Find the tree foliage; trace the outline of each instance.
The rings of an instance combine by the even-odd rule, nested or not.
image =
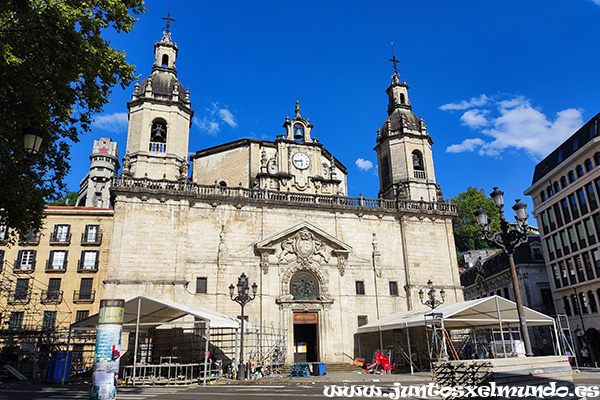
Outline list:
[[[31,229],[39,229],[43,221],[45,202],[63,197],[65,190],[64,179],[69,170],[69,141],[77,142],[80,133],[89,131],[93,116],[108,102],[111,89],[119,83],[124,89],[134,79],[134,67],[126,62],[124,53],[114,48],[101,36],[107,29],[128,33],[133,27],[136,15],[144,11],[142,0],[4,0],[0,6],[0,124],[0,223],[14,229],[13,234],[25,234]],[[23,173],[27,163],[23,149],[23,128],[37,126],[47,132],[39,154],[33,159],[30,171]]]
[[[451,200],[455,204],[458,215],[453,221],[455,243],[459,251],[464,251],[485,248],[491,245],[485,240],[482,234],[476,218],[475,213],[479,206],[487,210],[492,232],[496,232],[500,230],[500,214],[498,209],[492,199],[486,195],[483,189],[479,189],[472,187],[468,187],[467,191],[460,193]]]
[[[50,202],[49,205],[54,206],[74,206],[76,203],[79,193],[74,191],[70,192],[65,196],[61,199],[53,202]]]

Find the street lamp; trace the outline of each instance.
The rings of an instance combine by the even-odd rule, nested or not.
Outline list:
[[[0,171],[7,169],[18,174],[24,174],[29,172],[30,165],[34,156],[38,153],[43,140],[46,135],[46,132],[38,126],[30,126],[22,129],[23,139],[23,150],[25,155],[24,160],[24,169],[20,170],[16,168],[13,162],[10,158],[0,157]]]
[[[433,285],[433,283],[430,279],[427,283],[429,290],[427,293],[428,300],[424,301],[424,293],[421,288],[418,293],[421,303],[428,306],[433,310],[438,306],[444,303],[445,299],[445,290],[443,289],[440,290],[441,301],[436,299],[436,290]]]
[[[503,192],[494,187],[493,191],[490,195],[494,202],[500,213],[500,232],[491,233],[490,226],[487,215],[487,211],[480,206],[475,213],[478,223],[486,239],[492,242],[502,248],[508,256],[511,275],[522,337],[525,345],[526,356],[530,357],[533,356],[526,319],[523,308],[514,260],[514,251],[518,246],[527,241],[528,215],[526,210],[527,205],[519,200],[518,198],[512,208],[515,212],[518,225],[520,229],[513,229],[510,223],[506,221],[504,214],[504,205]]]
[[[235,288],[233,284],[229,285],[230,298],[241,306],[241,327],[240,350],[239,363],[240,367],[238,373],[238,379],[245,379],[245,368],[243,358],[244,330],[244,306],[256,297],[257,289],[257,284],[253,283],[251,287],[252,289],[252,295],[249,294],[248,279],[244,272],[242,273],[238,279],[237,288],[237,296],[234,297],[234,292]]]

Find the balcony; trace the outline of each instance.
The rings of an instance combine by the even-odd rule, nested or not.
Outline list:
[[[63,298],[63,291],[50,290],[46,290],[41,292],[41,303],[44,304],[59,304],[62,302]]]
[[[81,237],[81,245],[84,246],[96,246],[101,245],[102,241],[102,234],[101,232],[94,235],[88,235],[84,233]]]
[[[20,290],[12,291],[8,292],[7,299],[7,303],[10,304],[14,305],[19,304],[28,304],[31,298],[31,290],[27,289],[28,290]]]
[[[95,292],[94,290],[88,291],[84,291],[76,290],[75,292],[74,290],[73,301],[75,303],[93,303],[95,300]]]
[[[414,173],[414,178],[420,180],[425,180],[426,178],[426,176],[425,171],[417,170],[415,170]]]
[[[49,240],[50,245],[70,245],[71,241],[72,234],[70,232],[66,235],[53,233],[50,237],[50,242]]]
[[[37,233],[31,233],[26,236],[26,237],[19,240],[19,245],[24,246],[35,246],[39,245],[41,236],[41,234]]]
[[[57,266],[53,265],[52,260],[48,258],[46,265],[45,271],[48,273],[64,273],[66,272],[66,268],[67,264],[65,259],[65,261],[61,266]]]
[[[18,260],[14,262],[13,272],[16,273],[27,273],[29,274],[34,272],[35,268],[35,262],[34,260],[31,264],[27,264],[20,262]]]
[[[94,264],[87,263],[86,264],[82,258],[78,262],[77,272],[80,273],[96,273],[98,270],[98,259],[95,260]]]

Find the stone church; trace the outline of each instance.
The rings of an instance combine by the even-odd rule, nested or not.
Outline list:
[[[188,159],[189,131],[193,114],[189,92],[178,79],[175,63],[179,50],[167,30],[154,47],[155,58],[151,74],[136,86],[128,105],[129,117],[127,144],[120,175],[113,180],[111,199],[114,204],[114,225],[104,297],[130,299],[139,295],[200,306],[238,317],[240,306],[230,299],[228,288],[243,273],[259,286],[256,298],[245,307],[250,322],[287,329],[287,361],[297,359],[300,350],[307,361],[340,362],[349,360],[344,354],[353,356],[358,326],[398,311],[423,308],[416,293],[431,279],[437,289],[445,289],[447,302],[462,301],[451,220],[455,213],[454,206],[444,201],[435,177],[432,153],[433,141],[423,120],[413,114],[406,83],[395,73],[386,91],[389,102],[386,119],[374,138],[379,167],[380,194],[378,198],[348,197],[346,167],[313,134],[313,126],[296,101],[294,118],[285,118],[282,133],[273,135],[274,141],[243,139],[197,151]]]

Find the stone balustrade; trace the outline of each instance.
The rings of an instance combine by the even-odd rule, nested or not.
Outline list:
[[[123,176],[113,177],[111,190],[115,192],[159,193],[178,196],[185,196],[208,201],[217,201],[234,202],[238,204],[257,203],[271,203],[292,205],[304,205],[312,207],[393,213],[397,212],[420,213],[426,213],[452,216],[456,215],[456,209],[454,204],[445,202],[429,202],[423,201],[376,199],[361,197],[355,197],[301,193],[286,191],[278,191],[262,189],[250,189],[242,187],[224,187],[217,185],[200,185],[188,180],[184,181],[158,180],[143,178],[134,178]]]

